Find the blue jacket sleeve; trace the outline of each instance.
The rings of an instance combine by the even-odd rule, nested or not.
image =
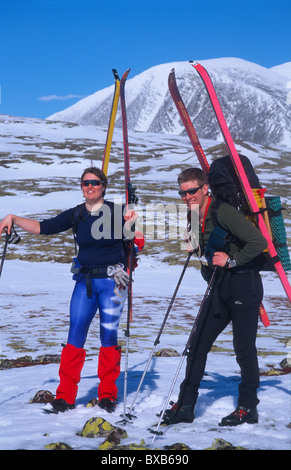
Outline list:
[[[44,220],[40,222],[40,234],[45,235],[50,235],[58,233],[63,232],[73,227],[73,217],[74,209],[69,209],[65,211],[52,218]]]

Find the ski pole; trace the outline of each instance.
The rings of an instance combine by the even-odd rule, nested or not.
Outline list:
[[[0,271],[0,278],[2,273],[5,257],[6,257],[6,255],[7,248],[9,241],[9,237],[10,237],[8,233],[9,232],[6,232],[5,239],[4,247],[2,256],[1,260]]]
[[[16,232],[13,226],[12,227],[11,234],[7,234],[9,233],[7,231],[5,235],[5,240],[3,252],[1,260],[0,271],[0,278],[2,273],[2,272],[6,255],[7,249],[9,243],[18,244],[20,241],[20,237]]]
[[[126,340],[125,366],[124,379],[124,396],[123,417],[123,423],[127,422],[126,421],[126,411],[127,393],[128,371],[128,362],[129,348],[130,326],[132,306],[132,274],[133,270],[132,267],[133,263],[134,245],[132,241],[130,249],[130,255],[129,259],[130,267],[129,271],[130,275],[128,294],[128,303],[127,320],[127,324],[125,332]]]
[[[160,337],[162,333],[170,312],[174,303],[176,296],[183,278],[193,252],[189,252],[186,259],[184,266],[177,284],[166,313],[155,341],[150,355],[136,392],[127,417],[132,417],[131,413],[133,409],[138,395],[144,379],[150,364],[157,345],[159,344]]]
[[[125,92],[125,85],[130,69],[128,69],[122,76],[120,83],[120,99],[122,122],[123,138],[124,158],[125,180],[126,207],[129,208],[129,204],[136,204],[139,200],[135,195],[135,188],[131,185],[130,170],[129,148],[128,137],[128,133],[126,109]],[[129,332],[129,325],[132,320],[132,276],[133,268],[134,246],[133,240],[130,241],[130,250],[128,272],[129,276],[128,299],[128,308],[126,336],[126,347],[125,368],[124,391],[124,407],[123,416],[125,422],[126,411],[127,389],[128,360]],[[133,225],[132,229],[134,229]]]
[[[159,429],[165,412],[170,400],[171,395],[174,388],[181,369],[185,358],[188,352],[189,347],[193,336],[196,333],[197,325],[199,319],[202,311],[205,305],[205,303],[210,297],[214,284],[215,280],[215,276],[217,269],[217,265],[214,270],[201,303],[198,313],[196,317],[189,336],[188,340],[184,349],[183,353],[173,380],[167,397],[158,423],[155,431],[153,431],[154,435],[152,441],[152,445],[154,442],[156,437],[159,433]],[[208,312],[208,307],[205,311],[205,319]]]

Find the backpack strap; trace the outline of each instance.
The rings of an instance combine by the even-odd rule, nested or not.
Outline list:
[[[207,260],[211,265],[214,252],[219,251],[227,251],[231,240],[233,238],[231,234],[227,231],[219,224],[217,216],[218,210],[221,204],[225,203],[219,200],[215,200],[211,208],[211,213],[210,213],[214,228],[209,237],[207,244],[205,248],[205,256]]]
[[[83,217],[83,212],[85,207],[85,203],[84,203],[77,205],[74,209],[72,219],[72,225],[73,235],[75,247],[75,255],[77,255],[77,245],[76,236],[78,228],[80,221]]]
[[[218,226],[228,234],[228,242],[233,241],[235,241],[235,237],[230,233],[226,231],[226,230],[222,228],[218,221],[218,213],[219,207],[223,204],[227,204],[227,202],[220,200],[215,200],[211,208],[211,217],[214,227],[216,227]]]
[[[214,227],[215,227],[219,224],[217,216],[219,207],[220,207],[222,203],[223,205],[223,201],[216,199],[212,205],[211,210],[211,214],[210,212],[211,217]]]

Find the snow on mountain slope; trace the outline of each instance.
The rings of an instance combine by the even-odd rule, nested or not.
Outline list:
[[[286,77],[290,80],[291,80],[291,62],[286,62],[286,63],[273,67],[269,70],[271,70],[282,75]]]
[[[230,130],[234,138],[265,145],[276,144],[291,146],[291,110],[287,100],[287,86],[288,78],[281,73],[281,69],[272,70],[244,60],[235,58],[222,58],[199,61],[207,69],[213,82]],[[181,135],[185,132],[168,89],[168,76],[172,68],[175,68],[177,81],[183,99],[200,138],[213,139],[219,138],[220,132],[215,117],[202,81],[189,62],[173,62],[152,67],[140,74],[128,79],[126,86],[126,95],[128,126],[130,130],[145,132],[162,133]],[[91,95],[68,108],[49,117],[48,120],[56,120],[96,126],[107,127],[113,97],[114,85]],[[116,127],[122,127],[121,115],[119,109],[116,121]]]

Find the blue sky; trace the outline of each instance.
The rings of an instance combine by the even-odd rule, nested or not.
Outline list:
[[[290,36],[291,2],[287,0],[87,0],[0,0],[0,37],[1,45],[0,78],[1,93],[0,114],[45,118],[55,112],[66,108],[80,99],[113,83],[112,68],[116,68],[121,75],[127,68],[131,68],[131,77],[153,66],[171,61],[198,60],[225,57],[237,57],[257,63],[268,68],[291,60],[291,40]]]

